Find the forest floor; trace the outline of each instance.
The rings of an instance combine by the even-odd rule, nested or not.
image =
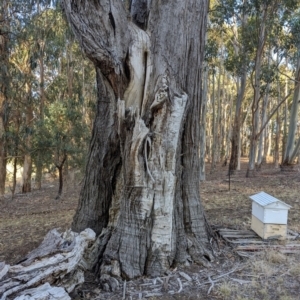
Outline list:
[[[267,247],[265,251],[251,253],[250,257],[246,258],[240,256],[233,250],[233,246],[219,237],[218,242],[220,247],[216,249],[216,258],[210,269],[204,269],[200,266],[181,266],[174,270],[164,277],[153,279],[143,278],[127,283],[125,291],[126,299],[160,299],[165,300],[178,299],[183,300],[204,299],[233,299],[242,300],[251,299],[268,300],[283,300],[300,299],[300,252],[292,254],[285,254]],[[228,181],[228,168],[219,165],[212,171],[207,163],[206,181],[201,183],[201,195],[207,218],[214,229],[219,228],[226,228],[244,230],[249,230],[251,221],[251,201],[248,196],[263,191],[268,193],[292,206],[288,216],[288,228],[300,234],[300,173],[298,169],[287,172],[277,169],[270,163],[263,166],[261,171],[257,172],[255,177],[249,178],[245,177],[247,166],[246,161],[242,161],[241,170],[232,175],[230,191]],[[0,201],[0,260],[12,264],[16,263],[30,251],[38,246],[47,232],[54,228],[60,228],[62,232],[69,228],[77,205],[80,188],[80,183],[72,183],[66,186],[61,200],[55,200],[57,193],[57,182],[46,181],[41,190],[34,190],[28,195],[16,194],[13,199],[8,194],[5,199]],[[104,293],[96,284],[92,283],[78,289],[74,295],[74,299],[122,299],[124,291],[122,286],[116,293]],[[292,243],[300,243],[297,239]],[[284,241],[278,244],[285,245]]]

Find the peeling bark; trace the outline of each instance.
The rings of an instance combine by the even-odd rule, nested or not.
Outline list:
[[[70,299],[67,293],[73,291],[76,286],[84,281],[84,271],[91,269],[90,262],[86,254],[90,245],[95,239],[95,234],[91,229],[87,229],[79,234],[72,232],[68,232],[61,234],[55,229],[49,232],[40,246],[27,255],[24,259],[14,266],[7,265],[0,262],[0,290],[1,300],[5,300],[7,297],[20,296],[15,299],[49,299],[47,296],[51,290],[51,299],[66,299]],[[57,287],[51,287],[50,284],[55,284]],[[49,284],[42,285],[45,281]],[[36,286],[40,286],[33,290]]]
[[[201,108],[201,78],[206,26],[207,2],[192,0],[161,3],[156,1],[130,1],[130,19],[121,1],[78,1],[64,0],[64,9],[73,30],[87,56],[96,64],[98,92],[97,114],[94,126],[83,189],[80,196],[78,208],[72,226],[75,231],[80,231],[89,226],[99,235],[91,254],[102,283],[112,286],[112,277],[119,276],[130,279],[144,274],[154,276],[162,274],[175,264],[190,261],[208,265],[213,258],[209,250],[208,229],[199,195],[200,165],[199,159],[200,135],[199,119]]]

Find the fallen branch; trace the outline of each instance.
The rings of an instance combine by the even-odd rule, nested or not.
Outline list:
[[[58,233],[56,229],[49,232],[40,246],[27,255],[27,257],[14,266],[10,266],[3,263],[0,264],[0,290],[1,300],[5,300],[9,296],[14,295],[15,297],[22,294],[25,295],[30,288],[30,293],[39,293],[37,292],[46,293],[48,289],[53,289],[57,292],[56,288],[49,285],[55,282],[55,285],[63,288],[68,293],[72,291],[76,286],[84,281],[84,271],[89,269],[90,265],[84,256],[87,249],[90,243],[95,240],[95,234],[91,229],[87,229],[79,234],[69,231],[63,234]],[[33,290],[31,288],[42,285],[45,281],[50,284]],[[56,299],[69,299],[65,297]],[[45,299],[36,297],[35,299]],[[22,299],[32,299],[23,297]]]
[[[181,289],[183,289],[181,280],[179,279],[181,278],[177,278],[177,280],[179,284],[179,290],[176,292],[179,293],[183,290]]]
[[[210,276],[208,276],[209,281],[211,284],[211,285],[208,291],[207,295],[209,295],[211,291],[214,286],[215,282],[212,280]]]
[[[46,283],[36,288],[27,290],[21,293],[22,294],[14,299],[15,300],[40,300],[44,299],[59,300],[71,300],[70,296],[68,294],[63,287],[51,287],[50,283]]]

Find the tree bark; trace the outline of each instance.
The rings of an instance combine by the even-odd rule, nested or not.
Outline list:
[[[39,81],[40,88],[39,86],[40,100],[40,108],[39,115],[40,121],[42,128],[44,125],[44,109],[46,97],[45,92],[45,74],[44,58],[44,54],[45,42],[43,41],[39,41],[40,50],[38,62],[39,62],[39,66],[40,74],[39,78],[40,82]],[[39,149],[37,154],[36,163],[36,188],[41,190],[42,184],[43,161],[42,153],[42,150]]]
[[[207,107],[208,87],[208,68],[207,64],[204,64],[203,77],[202,84],[203,88],[201,101],[201,105],[200,126],[200,180],[204,182],[206,178],[205,169],[206,146],[206,115]]]
[[[216,98],[215,93],[216,95],[215,86],[215,69],[213,69],[212,80],[212,102],[211,100],[212,106],[212,120],[211,118],[212,124],[212,140],[211,155],[212,159],[211,164],[211,172],[216,168],[217,154],[217,133],[216,114]]]
[[[27,85],[27,97],[25,119],[26,117],[25,124],[26,128],[25,149],[24,162],[23,166],[22,185],[22,193],[27,193],[31,192],[31,186],[32,164],[32,159],[30,151],[31,151],[32,143],[32,129],[33,113],[31,97],[31,87],[29,82]]]
[[[207,265],[212,258],[208,243],[209,233],[199,195],[199,150],[200,130],[199,119],[201,107],[201,72],[204,50],[207,11],[208,5],[207,1],[190,0],[186,1],[132,1],[128,18],[123,2],[115,0],[108,1],[78,1],[64,0],[64,10],[76,36],[88,57],[96,64],[98,91],[97,114],[93,131],[83,188],[80,196],[78,208],[72,226],[76,232],[90,226],[99,235],[96,264],[101,272],[101,283],[107,282],[107,276],[122,276],[126,278],[133,278],[144,274],[154,276],[163,273],[176,263],[184,263],[190,260]]]
[[[242,72],[237,78],[237,98],[236,102],[234,119],[231,138],[231,152],[229,164],[229,169],[232,173],[236,170],[240,169],[241,144],[241,132],[242,120],[241,122],[242,114],[242,104],[244,97],[246,87],[247,73],[247,61],[245,57],[242,67]],[[239,55],[246,55],[245,47],[242,43],[239,48],[238,37],[239,34],[237,28],[237,24],[234,27],[234,41],[233,45],[235,54],[238,58]],[[246,27],[248,18],[247,13],[243,12],[241,17],[242,21],[241,26],[241,30],[244,31]]]
[[[246,87],[246,83],[247,75],[246,68],[243,72],[238,90],[236,105],[235,111],[234,122],[232,131],[231,144],[231,154],[229,166],[230,172],[233,172],[238,169],[238,165],[240,153],[239,148],[240,150],[240,145],[241,139],[240,137],[241,133],[242,119],[241,121],[242,107],[242,100],[243,102]]]
[[[62,158],[60,162],[59,159],[59,157],[57,157],[57,163],[56,161],[55,165],[58,170],[59,174],[59,186],[58,193],[55,199],[58,200],[60,199],[62,192],[63,188],[63,184],[64,180],[63,179],[63,168],[65,163],[67,159],[67,155],[68,154],[64,153]]]
[[[8,98],[9,76],[8,72],[9,54],[8,43],[9,39],[8,35],[9,31],[8,16],[8,3],[4,0],[0,6],[0,18],[2,21],[0,36],[0,66],[1,64],[0,73],[0,197],[3,197],[5,193],[6,171],[6,166],[7,162],[6,158],[7,154],[7,149],[6,130],[8,115],[7,106]]]
[[[40,246],[32,251],[23,259],[15,265],[11,266],[0,261],[0,294],[1,300],[12,299],[24,300],[27,299],[71,299],[68,295],[69,292],[73,291],[76,286],[84,282],[84,272],[90,270],[91,264],[89,257],[89,245],[95,241],[95,234],[91,229],[87,229],[79,234],[69,231],[62,234],[53,228],[45,237]],[[52,288],[50,284],[56,285]]]
[[[300,46],[299,44],[297,63],[297,67],[295,75],[295,88],[293,98],[293,100],[290,111],[290,118],[289,125],[288,134],[285,152],[283,163],[283,165],[291,165],[296,157],[298,150],[300,146],[300,138],[296,145],[295,144],[295,140],[297,127],[298,113],[300,97],[300,83],[299,85],[300,77]]]

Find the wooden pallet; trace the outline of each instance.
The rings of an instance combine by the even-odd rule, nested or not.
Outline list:
[[[269,249],[279,251],[286,254],[291,253],[300,253],[300,244],[293,240],[295,240],[300,237],[300,234],[297,233],[290,230],[288,230],[288,238],[285,245],[279,245],[277,239],[270,239],[264,240],[260,237],[252,230],[239,230],[223,228],[224,229],[218,229],[217,231],[222,238],[231,245],[234,249],[240,256],[247,257],[251,256],[258,251],[263,251]]]

